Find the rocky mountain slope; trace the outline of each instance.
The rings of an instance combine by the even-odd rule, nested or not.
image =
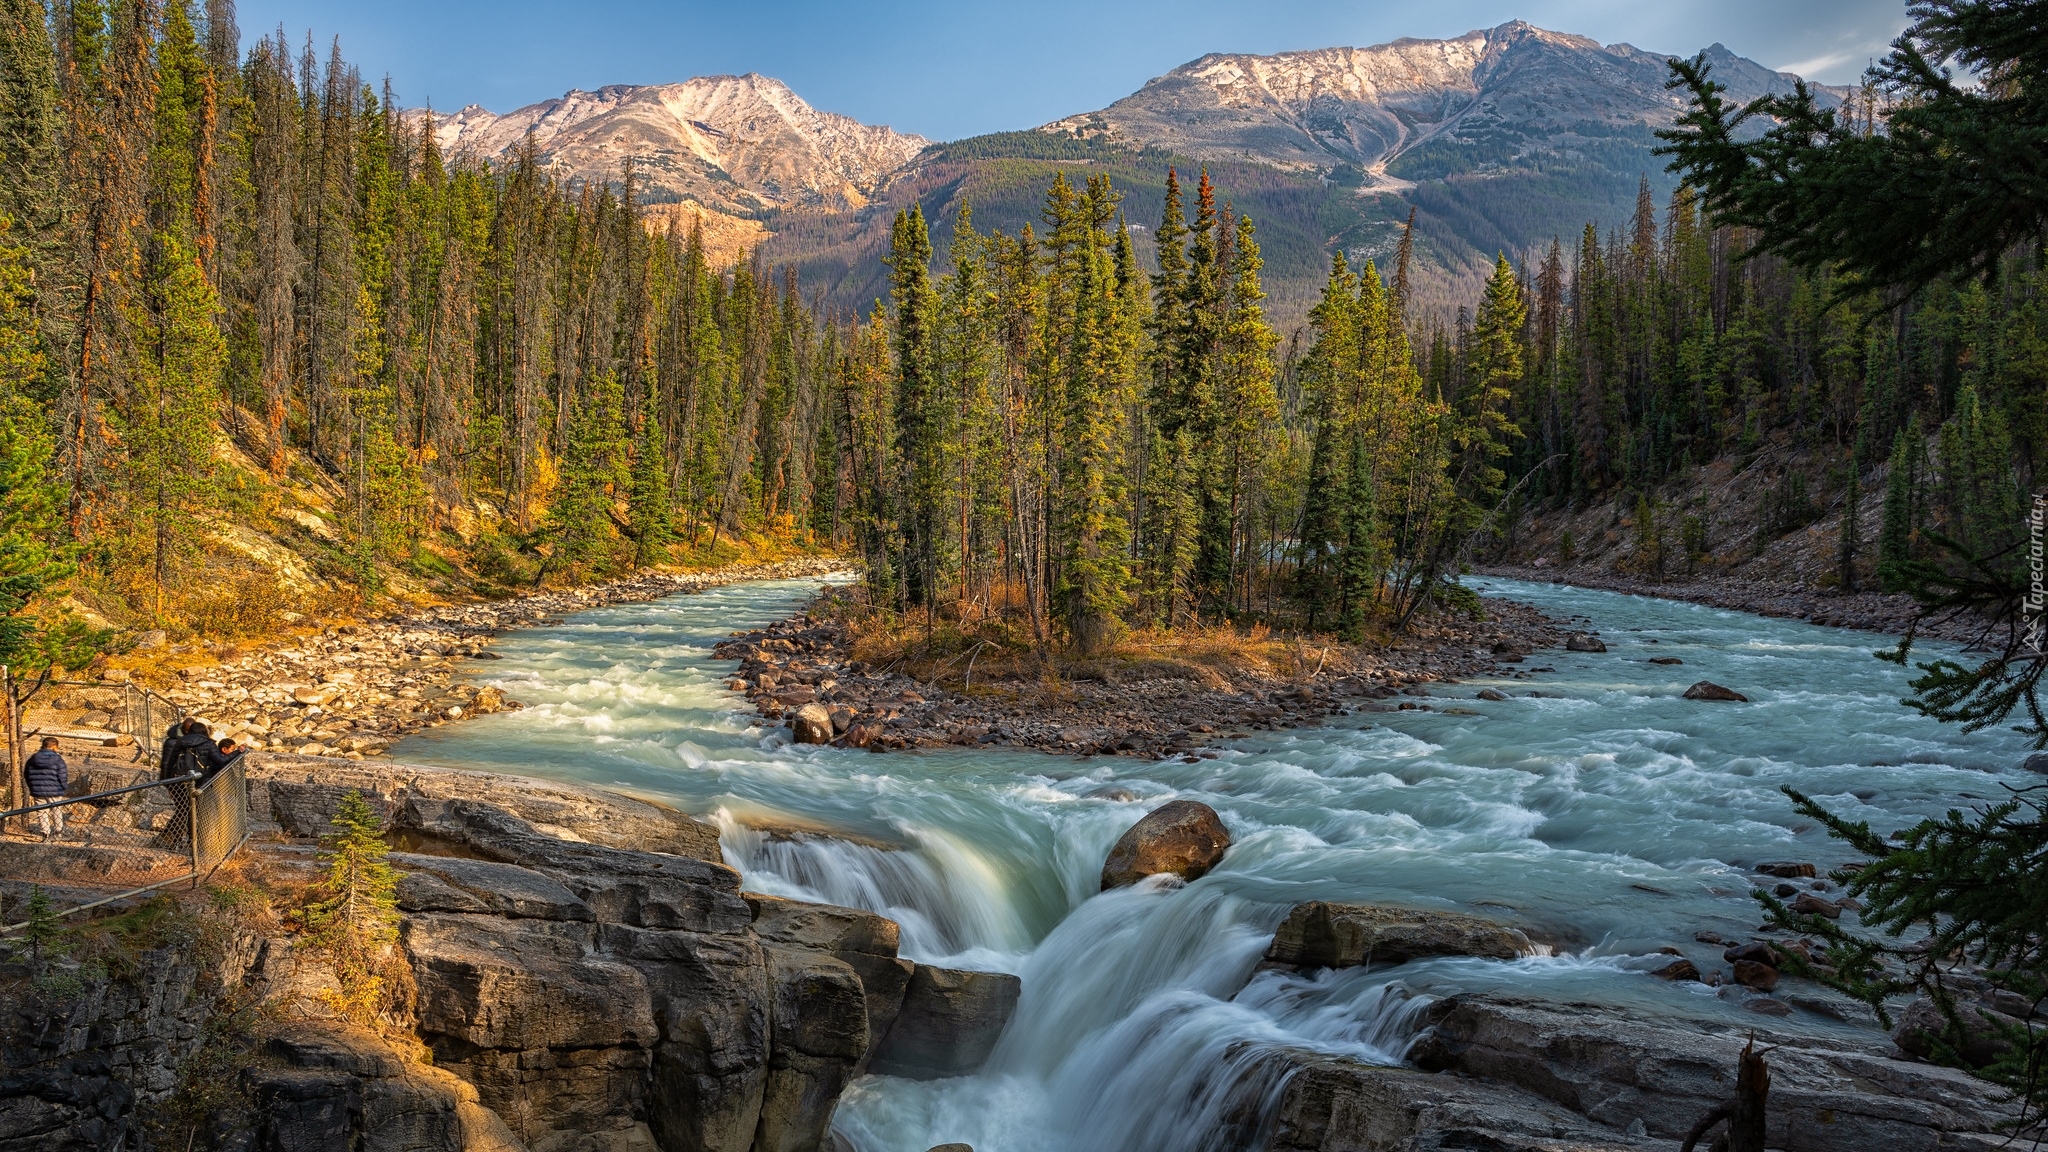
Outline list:
[[[1265,285],[1283,331],[1302,321],[1325,276],[1329,250],[1340,246],[1355,259],[1390,257],[1411,206],[1418,213],[1418,306],[1447,314],[1469,300],[1497,251],[1525,257],[1555,236],[1570,241],[1589,220],[1605,228],[1625,221],[1645,176],[1661,199],[1674,184],[1654,149],[1654,131],[1672,122],[1683,101],[1665,88],[1667,55],[1514,22],[1455,37],[1269,55],[1211,54],[1156,78],[1122,101],[1040,127],[942,144],[814,109],[779,81],[754,74],[579,92],[497,116],[476,106],[432,117],[443,150],[503,160],[531,133],[541,163],[564,180],[614,179],[630,158],[665,220],[700,221],[721,257],[762,245],[771,261],[791,264],[839,310],[863,313],[885,289],[880,258],[894,213],[918,202],[934,222],[941,260],[960,205],[972,204],[979,227],[1012,231],[1037,220],[1044,188],[1059,170],[1107,171],[1126,194],[1125,213],[1141,226],[1157,220],[1167,166],[1210,166],[1221,195],[1257,222],[1267,260]],[[1795,80],[1715,45],[1707,55],[1735,100],[1789,89]],[[1840,103],[1847,89],[1822,89],[1823,103]]]
[[[1403,39],[1374,47],[1325,49],[1272,55],[1212,54],[1175,69],[1106,109],[1057,121],[1041,130],[1214,160],[1247,160],[1286,168],[1327,172],[1348,168],[1364,178],[1364,189],[1406,190],[1414,180],[1463,172],[1525,168],[1545,158],[1600,161],[1617,146],[1644,145],[1683,108],[1682,97],[1665,89],[1668,56],[1514,22],[1447,40]],[[1763,68],[1717,44],[1707,51],[1716,75],[1737,102],[1791,89],[1796,77]],[[1829,91],[1824,100],[1838,102],[1842,93]]]
[[[513,154],[530,134],[542,166],[566,180],[615,179],[629,159],[655,202],[693,201],[731,215],[754,217],[788,207],[858,208],[866,205],[886,180],[930,143],[923,138],[813,108],[780,81],[751,73],[741,76],[702,77],[671,85],[611,85],[594,92],[578,91],[499,115],[472,104],[453,114],[431,113],[438,145],[446,153],[501,160]]]

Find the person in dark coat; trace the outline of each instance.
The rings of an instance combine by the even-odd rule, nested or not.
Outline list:
[[[189,717],[171,727],[162,747],[159,780],[179,780],[195,772],[204,772],[208,754],[215,751],[214,743],[205,726],[198,719]],[[178,852],[188,851],[190,847],[192,783],[182,782],[169,786],[173,810],[171,818],[154,842],[156,846]]]
[[[204,770],[207,754],[214,751],[213,741],[205,726],[198,719],[189,717],[172,726],[162,746],[159,778],[167,780]]]
[[[33,803],[39,804],[63,798],[68,790],[68,766],[58,750],[59,742],[55,737],[44,737],[39,751],[26,759],[24,769],[28,791]],[[44,809],[36,813],[43,840],[47,842],[64,832],[65,813],[62,807]]]

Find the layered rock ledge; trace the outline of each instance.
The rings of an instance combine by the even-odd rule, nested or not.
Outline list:
[[[96,989],[81,979],[75,996],[17,970],[0,971],[0,1151],[124,1148],[173,1107],[192,1074],[225,1075],[200,1125],[247,1152],[340,1148],[363,1152],[811,1152],[824,1146],[840,1091],[869,1069],[919,1077],[962,1076],[987,1058],[1017,1001],[1017,976],[936,968],[899,957],[897,925],[873,913],[742,893],[739,874],[723,864],[714,828],[658,804],[584,787],[430,768],[257,753],[250,762],[251,807],[261,836],[244,864],[285,888],[312,869],[310,843],[353,789],[384,816],[398,870],[399,943],[415,992],[402,1035],[377,1035],[341,1022],[329,1008],[335,977],[315,952],[277,926],[226,921],[227,948],[206,959],[179,948],[144,955]],[[207,1047],[230,1016],[254,1011],[262,1021],[234,1058]]]

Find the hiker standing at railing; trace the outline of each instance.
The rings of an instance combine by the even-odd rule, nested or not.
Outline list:
[[[35,802],[44,803],[63,798],[68,790],[68,765],[58,751],[59,741],[54,737],[45,737],[38,752],[26,759],[24,767],[28,793]],[[63,834],[65,823],[64,809],[60,807],[44,809],[36,813],[43,841],[47,842]]]
[[[189,717],[171,726],[162,747],[158,779],[168,781],[205,773],[209,757],[216,749],[208,729],[198,719]],[[173,808],[171,819],[155,840],[156,846],[175,851],[189,851],[191,839],[193,791],[189,782],[171,785],[170,791]]]

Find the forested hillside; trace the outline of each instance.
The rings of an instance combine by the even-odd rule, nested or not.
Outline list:
[[[0,257],[8,658],[34,662],[95,628],[232,634],[267,628],[283,612],[579,579],[761,546],[856,549],[888,604],[1010,621],[1018,644],[1095,649],[1123,630],[1220,617],[1359,633],[1465,597],[1447,578],[1476,557],[1598,554],[1652,575],[1730,564],[1839,507],[1884,506],[1880,524],[1842,518],[1837,582],[1878,580],[1946,535],[1984,554],[2009,547],[2048,432],[2048,334],[2038,253],[2016,251],[1992,280],[1939,287],[1897,307],[1746,251],[1745,233],[1710,227],[1682,187],[1660,211],[1645,181],[1628,228],[1563,237],[1529,263],[1496,259],[1483,290],[1454,311],[1415,305],[1416,230],[1394,227],[1384,264],[1323,256],[1327,190],[1251,164],[1151,178],[1132,154],[1053,135],[1028,159],[1000,140],[1004,180],[978,188],[988,168],[929,169],[961,193],[954,216],[928,221],[915,197],[892,217],[871,311],[835,313],[776,245],[717,268],[698,233],[648,209],[632,169],[567,190],[539,169],[531,143],[500,162],[444,157],[387,85],[369,86],[341,55],[265,36],[243,50],[229,5],[80,0],[46,15],[35,0],[9,0],[0,34],[6,233]],[[1703,466],[1766,476],[1762,495],[1737,513],[1687,500]],[[1268,300],[1272,261],[1326,267],[1316,300]],[[1588,508],[1606,510],[1599,540],[1559,529]],[[1298,337],[1274,330],[1275,304],[1307,314]],[[1103,161],[1068,179],[1074,149]],[[988,230],[976,196],[1012,226]]]
[[[833,491],[814,479],[833,449],[825,400],[835,334],[808,311],[793,281],[758,262],[713,269],[693,235],[644,228],[632,174],[568,194],[537,172],[530,151],[501,166],[450,162],[340,55],[267,37],[241,50],[230,5],[80,0],[47,13],[36,0],[12,0],[0,30],[0,77],[4,77],[0,328],[5,330],[5,561],[10,610],[46,587],[93,625],[236,633],[330,601],[367,606],[389,595],[572,579],[670,559],[674,546],[729,550],[736,535],[802,541],[834,529]]]

